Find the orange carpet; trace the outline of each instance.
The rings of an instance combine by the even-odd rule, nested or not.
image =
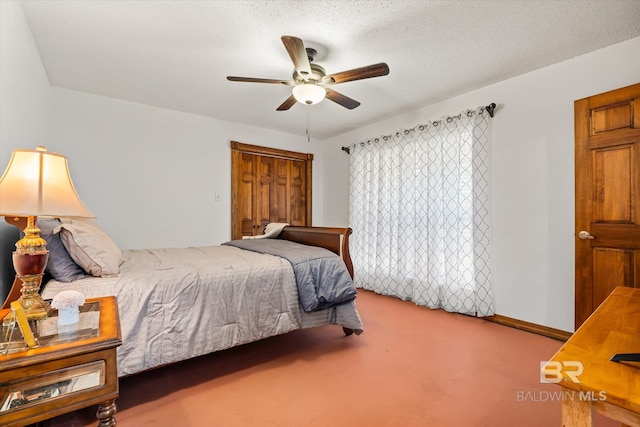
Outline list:
[[[157,426],[278,426],[282,427],[431,426],[543,427],[560,425],[560,403],[557,384],[540,384],[540,362],[549,359],[561,346],[562,342],[470,317],[417,306],[412,303],[360,290],[357,301],[365,328],[363,335],[344,337],[340,327],[332,326],[294,332],[137,375],[121,379],[117,418],[119,427]],[[49,427],[96,425],[94,407],[49,420]],[[619,424],[598,416],[596,426],[619,426]]]

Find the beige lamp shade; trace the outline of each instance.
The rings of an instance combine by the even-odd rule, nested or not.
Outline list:
[[[84,205],[77,194],[70,176],[66,157],[58,154],[49,152],[43,147],[38,147],[34,150],[22,149],[12,151],[12,156],[6,169],[0,180],[0,215],[7,216],[34,216],[92,218],[95,217]]]

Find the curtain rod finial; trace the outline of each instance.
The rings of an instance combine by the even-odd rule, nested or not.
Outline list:
[[[496,104],[495,103],[491,103],[485,107],[491,118],[492,117],[493,119],[494,115],[495,109],[496,108]]]
[[[341,147],[341,150],[344,151],[348,154],[350,154],[350,148],[345,146]]]

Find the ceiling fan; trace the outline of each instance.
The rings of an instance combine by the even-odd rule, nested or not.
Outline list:
[[[305,47],[302,39],[292,36],[282,36],[281,39],[292,60],[294,67],[292,79],[288,81],[258,78],[227,76],[228,81],[279,84],[293,86],[292,94],[278,107],[277,111],[289,110],[296,102],[312,105],[319,102],[326,98],[348,109],[354,109],[361,103],[329,88],[333,85],[346,82],[388,75],[390,70],[386,63],[380,63],[328,75],[323,67],[313,62],[318,52],[314,49]]]

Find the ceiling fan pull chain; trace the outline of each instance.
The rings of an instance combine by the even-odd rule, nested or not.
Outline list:
[[[309,112],[307,108],[306,115],[306,129],[307,141],[310,142],[310,132],[309,125],[310,121]]]

